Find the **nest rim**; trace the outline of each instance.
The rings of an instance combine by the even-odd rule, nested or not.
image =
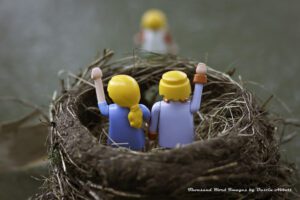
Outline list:
[[[105,86],[110,77],[116,73],[133,74],[139,74],[136,59],[140,59],[145,62],[144,58],[137,58],[136,56],[109,63],[113,53],[109,51],[104,51],[103,57],[94,62],[78,77],[70,91],[65,91],[62,96],[58,97],[51,106],[51,117],[56,125],[51,127],[49,151],[52,158],[52,168],[57,170],[56,174],[69,184],[63,184],[57,179],[54,184],[58,195],[85,195],[95,198],[100,197],[113,198],[137,198],[142,199],[152,197],[174,197],[197,198],[204,193],[192,194],[187,192],[188,187],[200,187],[211,186],[217,183],[222,183],[226,186],[232,186],[241,181],[245,181],[245,185],[251,186],[269,184],[274,186],[288,183],[288,173],[282,171],[278,174],[284,178],[277,177],[273,178],[267,177],[263,182],[258,178],[268,172],[273,176],[280,169],[269,166],[262,166],[252,163],[268,162],[272,165],[279,165],[278,146],[274,137],[274,124],[266,117],[252,121],[250,126],[246,125],[238,130],[232,129],[220,135],[198,135],[198,141],[183,147],[160,151],[138,152],[120,148],[115,148],[101,144],[86,126],[82,126],[82,122],[78,117],[78,111],[77,104],[83,96],[89,93],[93,93],[93,89],[89,83],[88,73],[92,67],[98,66],[102,68],[104,74],[109,74],[104,80]],[[263,115],[267,113],[253,99],[252,94],[228,75],[208,67],[208,80],[210,84],[218,84],[229,87],[225,84],[234,85],[234,89],[247,96],[249,105],[245,105],[244,109],[248,110],[250,106],[254,114]],[[150,60],[146,57],[146,64],[155,65],[163,59],[170,59],[171,65],[162,70],[157,67],[155,75],[171,69],[183,69],[192,75],[196,62],[171,56],[167,58],[161,56],[156,62],[156,54]],[[136,81],[140,84],[153,84],[153,79],[141,76]],[[215,194],[217,198],[237,197],[241,194]],[[185,172],[191,167],[195,167],[194,162],[200,165],[201,161],[207,161],[208,164],[204,164],[198,169],[193,169],[189,172]],[[174,173],[182,173],[182,178],[175,177],[167,178],[167,171]],[[124,61],[128,65],[128,59],[131,67],[110,69],[108,68],[113,65],[124,66]],[[251,149],[245,149],[245,145],[254,144],[255,142],[260,143]],[[277,193],[275,197],[279,198],[287,194]],[[244,119],[254,117],[250,114],[243,116]],[[81,180],[74,180],[71,176],[79,176]],[[261,198],[270,197],[270,194],[262,194]],[[169,165],[180,168],[174,171]],[[252,150],[256,152],[254,156],[248,152]],[[175,180],[182,182],[179,184],[171,183]],[[240,134],[240,130],[245,129],[245,134]],[[124,186],[117,181],[129,184]],[[166,179],[157,184],[161,178]],[[163,169],[164,173],[156,172]],[[235,123],[244,123],[242,120]],[[71,185],[79,191],[72,189]],[[147,68],[141,69],[147,72]],[[152,165],[153,169],[146,165]],[[113,166],[112,170],[107,166]],[[168,186],[162,188],[163,184]],[[145,185],[140,186],[141,182]]]

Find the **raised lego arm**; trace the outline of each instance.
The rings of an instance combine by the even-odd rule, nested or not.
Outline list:
[[[199,83],[195,84],[194,93],[192,98],[191,105],[190,109],[192,113],[193,113],[197,112],[200,108],[202,98],[203,84],[197,84]]]
[[[102,72],[100,68],[93,68],[91,73],[91,77],[94,81],[96,92],[96,93],[98,104],[99,109],[102,115],[107,116],[109,115],[109,107],[106,102],[105,97],[105,95],[103,87],[102,76]]]
[[[195,84],[194,92],[191,103],[190,110],[193,113],[197,112],[200,108],[202,97],[203,85],[207,82],[206,71],[207,71],[206,64],[202,63],[197,64],[196,73],[194,77],[194,81],[193,81]]]
[[[91,77],[94,81],[96,92],[97,99],[98,103],[106,102],[105,101],[105,96],[103,87],[102,78],[102,72],[100,68],[93,68],[91,73]]]

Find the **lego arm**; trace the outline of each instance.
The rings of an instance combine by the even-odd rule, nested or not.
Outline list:
[[[149,130],[149,134],[148,136],[150,140],[154,140],[156,137],[158,133],[159,118],[160,112],[160,102],[158,102],[154,104],[151,111],[151,117]]]
[[[191,103],[190,109],[192,113],[193,113],[197,112],[200,108],[202,96],[203,86],[203,84],[196,83],[195,85],[194,92]]]
[[[169,53],[174,55],[178,54],[179,49],[178,48],[177,44],[173,41],[172,37],[169,31],[167,31],[164,39],[166,43],[168,46],[168,51]]]
[[[191,103],[190,109],[191,113],[193,113],[197,112],[200,108],[202,97],[202,93],[204,84],[207,82],[206,71],[206,66],[204,63],[200,63],[197,65],[196,72],[196,73],[194,77],[194,81],[193,81],[195,84],[194,92]]]
[[[149,110],[145,105],[141,104],[139,105],[142,111],[143,115],[143,120],[148,123],[150,121],[150,117],[151,115]]]
[[[142,30],[140,31],[134,35],[134,43],[136,46],[140,46],[142,44],[143,40],[143,31]]]
[[[100,68],[93,68],[91,73],[91,77],[94,81],[96,92],[96,93],[98,104],[99,109],[102,115],[107,116],[108,116],[109,112],[109,107],[106,102],[105,97],[102,80],[102,72]]]

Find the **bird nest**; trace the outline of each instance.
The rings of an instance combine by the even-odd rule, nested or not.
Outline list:
[[[246,198],[265,199],[280,199],[290,197],[290,192],[260,192],[256,189],[289,187],[293,169],[280,161],[278,142],[274,137],[276,125],[268,116],[268,112],[255,99],[252,93],[235,81],[227,74],[208,68],[208,82],[204,88],[201,109],[195,116],[195,129],[196,141],[190,145],[173,149],[160,149],[157,144],[147,141],[145,152],[138,152],[123,148],[114,148],[105,144],[108,134],[108,120],[101,116],[97,106],[95,90],[90,77],[90,70],[94,67],[101,67],[104,76],[103,81],[105,87],[112,76],[118,74],[128,74],[135,78],[140,85],[142,96],[141,102],[151,108],[154,102],[158,100],[157,87],[163,73],[174,69],[184,71],[191,80],[195,71],[195,66],[197,62],[169,55],[164,56],[146,53],[141,53],[118,60],[112,61],[113,51],[105,50],[103,55],[78,75],[67,74],[75,79],[74,83],[66,88],[62,80],[63,91],[61,95],[53,99],[50,116],[52,123],[48,141],[51,173],[49,178],[44,183],[42,192],[35,198],[40,199],[126,199],[134,198],[141,199],[164,199],[168,198],[189,199],[195,198],[224,199]],[[106,100],[111,103],[111,99]]]

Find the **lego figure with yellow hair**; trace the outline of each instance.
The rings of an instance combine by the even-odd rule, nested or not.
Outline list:
[[[177,52],[177,48],[175,44],[172,40],[171,34],[169,32],[168,28],[167,19],[165,15],[162,11],[155,9],[151,9],[144,13],[144,14],[141,21],[141,30],[135,37],[135,43],[140,46],[143,50],[156,53],[165,54],[169,53],[174,54],[178,53]]]
[[[109,137],[107,141],[108,144],[114,146],[119,146],[129,148],[133,150],[143,150],[145,145],[145,137],[142,125],[144,121],[148,122],[150,118],[150,111],[145,105],[139,104],[140,98],[140,89],[138,84],[135,79],[127,75],[117,75],[112,77],[108,84],[107,88],[109,97],[113,100],[114,104],[108,105],[105,99],[102,80],[102,72],[99,67],[92,70],[91,76],[95,83],[96,93],[98,102],[98,106],[102,115],[109,118]]]
[[[160,146],[166,148],[172,148],[192,143],[194,140],[194,125],[193,114],[197,112],[200,108],[203,86],[207,82],[206,71],[206,65],[203,63],[199,63],[196,69],[196,73],[193,80],[195,84],[192,100],[190,100],[191,88],[190,82],[186,74],[180,71],[170,71],[163,74],[159,84],[159,94],[163,96],[163,101],[157,102],[153,105],[151,113],[151,120],[149,130],[149,139],[155,139],[158,133],[158,141]]]

